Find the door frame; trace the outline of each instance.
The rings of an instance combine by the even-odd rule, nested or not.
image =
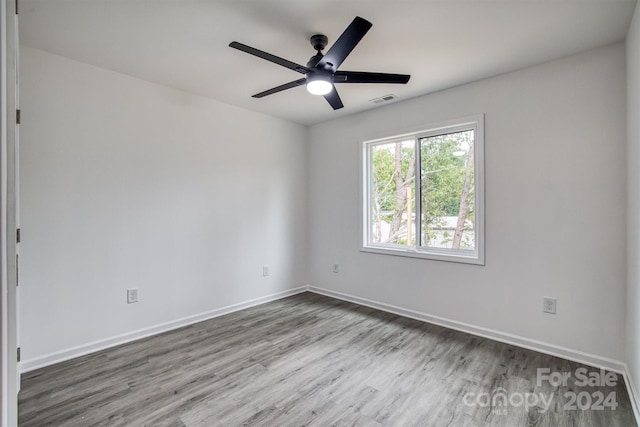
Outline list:
[[[0,0],[0,18],[3,30],[0,34],[0,97],[1,101],[0,164],[0,263],[1,267],[0,282],[1,289],[0,330],[2,344],[1,363],[0,424],[4,426],[17,426],[17,394],[19,390],[19,379],[17,353],[17,272],[17,199],[17,136],[17,89],[18,81],[17,0]]]

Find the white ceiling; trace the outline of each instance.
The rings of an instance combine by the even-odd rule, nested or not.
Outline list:
[[[506,72],[624,39],[636,0],[332,0],[20,0],[20,39],[23,44],[84,62],[256,111],[307,125],[376,107],[370,100],[391,93],[405,99]],[[323,98],[308,94],[303,86],[259,99],[250,98],[252,94],[300,78],[300,74],[228,47],[235,40],[304,65],[315,52],[307,40],[314,33],[328,35],[330,46],[357,14],[370,21],[374,26],[341,66],[343,70],[404,73],[413,75],[408,85],[339,85],[338,89],[345,107],[334,112]]]

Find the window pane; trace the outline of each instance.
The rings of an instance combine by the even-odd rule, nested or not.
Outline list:
[[[469,250],[475,250],[475,217],[474,194],[475,190],[474,167],[474,130],[469,130],[447,134],[427,137],[419,139],[421,159],[421,205],[422,209],[421,222],[421,247]]]
[[[406,140],[394,142],[374,145],[370,146],[370,205],[369,209],[370,243],[384,245],[407,245],[416,247],[415,226],[415,140]]]

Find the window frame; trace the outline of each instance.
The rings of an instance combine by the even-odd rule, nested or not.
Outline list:
[[[478,114],[461,118],[430,124],[413,130],[395,133],[384,137],[368,138],[361,139],[360,185],[361,214],[360,219],[361,223],[360,232],[360,251],[379,254],[481,265],[485,265],[485,191],[484,168],[484,114]],[[415,160],[415,177],[414,181],[415,207],[416,217],[421,213],[420,199],[421,181],[419,174],[421,163],[420,139],[440,135],[457,132],[474,129],[474,206],[475,218],[474,251],[439,248],[421,247],[417,239],[415,246],[388,244],[373,244],[370,207],[372,191],[371,168],[371,147],[378,145],[406,139],[413,139],[416,151]],[[415,221],[415,237],[421,236],[421,221]]]

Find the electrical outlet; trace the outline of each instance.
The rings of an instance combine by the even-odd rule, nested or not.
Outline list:
[[[339,264],[333,264],[333,273],[339,273]]]
[[[138,290],[137,288],[133,288],[131,289],[127,289],[127,304],[136,303],[138,302]]]
[[[554,298],[544,297],[543,300],[543,312],[551,314],[556,314],[556,306],[557,300]]]
[[[262,267],[262,272],[263,276],[269,276],[269,266],[266,265]]]

